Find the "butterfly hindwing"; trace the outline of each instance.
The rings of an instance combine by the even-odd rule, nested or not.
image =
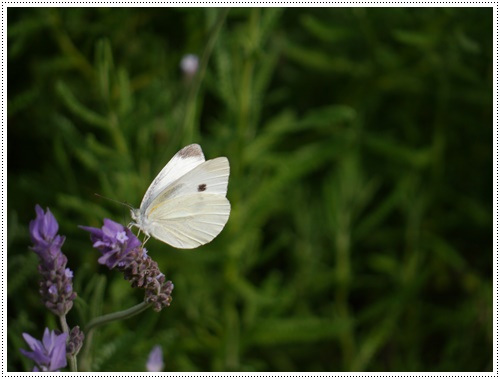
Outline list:
[[[230,211],[230,204],[227,198],[223,194],[205,193],[192,193],[168,199],[159,207],[152,209],[149,218],[151,222],[150,232],[152,236],[177,248],[193,248],[207,243],[213,240],[221,231],[224,227],[229,217]]]

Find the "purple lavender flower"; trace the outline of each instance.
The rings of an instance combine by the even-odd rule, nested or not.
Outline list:
[[[23,349],[20,349],[21,353],[35,362],[35,366],[33,370],[37,372],[40,371],[49,372],[59,371],[59,369],[66,367],[67,363],[66,358],[66,342],[68,335],[67,333],[63,333],[59,334],[55,331],[50,331],[46,328],[43,335],[42,341],[37,340],[28,334],[23,332],[23,337],[31,349],[33,351],[27,351]]]
[[[62,316],[66,314],[72,307],[76,294],[73,290],[72,283],[73,274],[71,270],[66,268],[67,260],[66,256],[62,253],[61,248],[65,240],[64,236],[57,235],[58,227],[58,223],[48,208],[45,214],[42,208],[37,204],[35,208],[37,217],[31,221],[29,227],[31,239],[34,245],[31,249],[40,257],[40,264],[38,269],[43,279],[39,283],[41,296],[44,303],[47,308],[57,315]]]
[[[163,370],[164,366],[163,358],[162,353],[162,349],[160,345],[155,345],[151,351],[148,357],[148,360],[146,364],[146,368],[148,372],[160,372]]]
[[[158,311],[169,305],[172,299],[171,294],[174,286],[171,281],[167,281],[165,277],[160,271],[157,263],[150,258],[138,239],[129,229],[120,224],[108,219],[104,219],[104,225],[101,229],[92,227],[87,227],[81,226],[81,228],[90,232],[93,246],[99,250],[103,255],[97,260],[101,264],[105,265],[109,268],[118,270],[124,273],[124,278],[130,282],[133,287],[137,287],[145,289],[145,302],[153,304],[153,310]]]
[[[104,219],[104,225],[102,229],[91,227],[80,226],[81,228],[91,233],[91,240],[93,243],[93,247],[97,248],[103,255],[97,260],[101,264],[108,266],[108,268],[112,269],[134,249],[140,246],[141,243],[137,237],[126,227],[109,219]]]
[[[61,256],[61,248],[64,242],[65,237],[57,235],[58,228],[58,224],[55,218],[48,208],[46,213],[44,214],[43,209],[37,204],[35,208],[37,216],[36,219],[31,221],[29,225],[29,228],[31,239],[34,244],[32,248],[40,257],[42,264],[49,266],[53,263],[61,264],[60,260],[64,260],[64,256]]]

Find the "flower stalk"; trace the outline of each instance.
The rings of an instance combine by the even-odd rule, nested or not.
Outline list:
[[[114,321],[123,320],[134,316],[142,312],[153,305],[150,303],[143,302],[136,305],[126,310],[121,311],[112,313],[97,317],[90,321],[87,325],[85,329],[85,334],[90,333],[93,329],[97,327]]]

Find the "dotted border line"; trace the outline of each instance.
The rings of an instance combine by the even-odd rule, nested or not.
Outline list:
[[[188,1],[7,1],[2,3],[4,6],[21,4],[32,5],[52,5],[56,4],[65,5],[69,4],[74,5],[100,5],[105,4],[128,5],[153,4],[164,5],[192,5],[201,7],[205,5],[231,5],[235,6],[246,5],[298,5],[302,6],[315,5],[359,5],[363,6],[382,5],[411,5],[415,6],[432,5],[480,5],[496,7],[499,5],[497,1],[236,1],[202,1],[198,2]]]
[[[477,375],[430,375],[426,374],[418,375],[401,375],[393,374],[387,375],[383,374],[379,375],[375,374],[347,375],[339,375],[335,373],[322,375],[312,375],[305,373],[302,375],[274,375],[258,374],[254,375],[250,374],[240,375],[238,373],[221,375],[217,374],[189,375],[182,374],[178,375],[174,373],[164,372],[165,375],[137,373],[136,375],[122,375],[122,373],[115,373],[118,375],[112,375],[108,374],[104,375],[87,373],[73,373],[60,373],[65,375],[52,376],[50,375],[43,375],[43,378],[80,377],[97,378],[114,378],[118,377],[123,378],[368,378],[442,378],[490,378],[495,377],[494,373],[477,373]],[[37,375],[30,375],[27,373],[24,375],[9,375],[5,377],[12,378],[40,377]]]
[[[499,362],[498,341],[498,281],[499,267],[498,263],[499,241],[499,197],[499,153],[498,76],[498,40],[499,34],[498,1],[384,1],[363,2],[357,1],[240,1],[235,5],[263,5],[267,4],[280,5],[413,5],[493,5],[494,23],[494,131],[494,197],[494,289],[494,352],[493,373],[477,373],[470,375],[435,375],[431,374],[415,375],[385,374],[339,375],[334,373],[326,375],[311,375],[305,373],[301,375],[235,374],[207,374],[179,375],[175,374],[153,375],[146,374],[126,375],[109,375],[100,375],[85,373],[67,373],[70,377],[135,378],[141,377],[150,378],[162,378],[166,377],[185,378],[328,378],[360,378],[364,377],[373,378],[471,378],[499,376],[498,366]],[[26,1],[9,1],[2,2],[1,17],[1,40],[2,54],[1,63],[2,67],[1,78],[2,127],[1,132],[1,169],[2,173],[1,184],[2,199],[1,204],[1,211],[2,217],[1,224],[2,246],[3,253],[0,258],[2,281],[1,296],[2,300],[1,321],[1,338],[2,346],[0,359],[1,371],[2,376],[14,378],[24,378],[35,375],[27,373],[20,375],[10,375],[6,370],[6,319],[5,315],[6,303],[6,192],[5,184],[6,178],[6,116],[6,82],[5,78],[6,64],[6,44],[5,37],[6,31],[5,18],[6,8],[10,5],[24,4],[28,5],[69,4],[89,5],[106,4],[137,4],[192,5],[201,6],[209,4],[220,5],[236,4],[234,2],[218,1],[196,2],[188,1]],[[48,378],[67,377],[61,375],[55,376],[43,375]]]
[[[495,243],[494,250],[494,263],[493,276],[494,290],[493,309],[494,317],[493,344],[494,348],[493,369],[497,377],[499,376],[498,368],[499,364],[498,339],[498,325],[499,321],[498,314],[498,294],[499,290],[498,285],[499,266],[498,263],[499,259],[498,255],[499,251],[499,189],[499,139],[499,118],[498,113],[499,99],[498,92],[499,88],[498,75],[498,51],[499,29],[498,3],[493,12],[494,16],[493,22],[494,28],[494,42],[493,46],[494,52],[493,61],[494,74],[493,72],[494,106],[494,110],[493,125],[495,138],[493,142],[494,146],[494,176],[495,180],[493,184],[494,188],[494,239]]]
[[[2,174],[1,181],[1,213],[2,217],[1,222],[2,249],[1,260],[1,275],[2,279],[1,292],[2,305],[1,316],[1,340],[2,344],[1,355],[1,365],[2,373],[6,372],[7,365],[6,360],[7,340],[6,342],[7,319],[5,312],[7,306],[6,301],[7,276],[6,274],[7,238],[6,221],[7,223],[6,208],[7,195],[5,186],[6,176],[6,126],[6,86],[6,81],[4,75],[6,68],[6,59],[5,54],[7,50],[5,36],[6,32],[5,15],[5,7],[2,5],[1,14],[1,67],[1,113],[1,120],[2,125],[1,130],[1,170]]]

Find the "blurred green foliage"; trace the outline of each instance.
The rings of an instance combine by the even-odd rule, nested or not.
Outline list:
[[[232,166],[228,194],[233,209],[226,228],[212,243],[191,251],[180,251],[151,239],[147,248],[175,287],[172,306],[158,314],[149,310],[136,317],[99,328],[91,347],[93,371],[143,371],[149,350],[156,344],[162,345],[167,371],[489,371],[493,370],[492,293],[492,75],[493,13],[491,8],[373,8],[291,9],[8,8],[8,370],[31,370],[32,364],[18,353],[24,331],[40,338],[46,326],[57,328],[56,318],[43,308],[38,297],[37,257],[29,249],[28,225],[37,203],[50,208],[58,220],[79,298],[69,316],[69,324],[83,326],[94,316],[126,309],[142,301],[142,292],[131,288],[119,275],[99,266],[87,234],[76,225],[100,226],[105,216],[125,224],[130,220],[127,208],[97,197],[96,193],[137,206],[150,182],[175,152],[188,143],[201,143],[207,159],[227,155]],[[185,53],[200,55],[200,70],[194,79],[183,75],[178,64]]]

